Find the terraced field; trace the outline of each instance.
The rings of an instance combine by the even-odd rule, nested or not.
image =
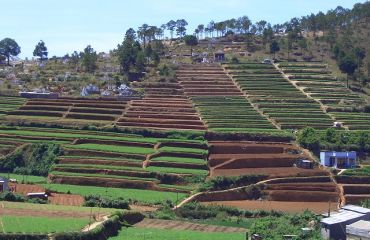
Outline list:
[[[144,83],[137,86],[145,90],[145,97],[140,100],[133,100],[129,102],[128,107],[124,114],[117,122],[117,126],[128,128],[147,128],[163,130],[169,130],[173,129],[182,130],[189,130],[202,131],[206,129],[193,106],[192,102],[185,96],[181,87],[177,82],[168,83],[154,82]]]
[[[58,164],[54,166],[53,170],[49,175],[50,183],[108,187],[143,189],[168,192],[188,193],[195,187],[183,180],[184,177],[205,176],[209,173],[206,163],[207,146],[203,141],[191,140],[185,141],[175,139],[147,138],[140,136],[88,131],[38,128],[5,128],[0,130],[0,136],[9,141],[15,138],[20,145],[24,141],[42,141],[49,140],[56,141],[62,144],[65,150],[65,154],[59,158]]]
[[[52,121],[54,120],[58,121],[71,122],[85,121],[90,122],[92,121],[110,123],[114,121],[123,114],[126,105],[126,101],[120,101],[112,99],[97,99],[93,100],[85,99],[61,98],[57,99],[30,99],[16,109],[7,112],[8,118],[20,118],[25,119],[34,117],[38,117],[38,119],[43,119]]]
[[[369,122],[370,114],[361,112],[353,112],[349,109],[352,107],[356,107],[366,104],[365,100],[345,86],[334,77],[326,64],[320,63],[298,62],[296,63],[283,63],[279,64],[280,69],[289,76],[290,80],[311,97],[326,106],[329,114],[339,122],[341,122],[351,130],[369,130],[370,126]]]
[[[312,99],[309,98],[283,77],[280,72],[271,65],[255,63],[247,63],[243,64],[227,64],[223,65],[226,70],[245,93],[252,104],[266,116],[272,120],[283,129],[298,129],[309,126],[319,129],[324,129],[332,126],[333,122],[329,115],[325,114],[323,109],[321,109],[319,104]]]
[[[298,177],[280,178],[269,180],[259,184],[262,189],[262,196],[257,200],[255,199],[251,199],[250,194],[243,193],[243,191],[238,189],[233,189],[226,191],[215,192],[208,197],[204,197],[201,200],[202,203],[208,205],[218,205],[236,207],[251,210],[272,210],[288,212],[301,212],[308,209],[309,210],[320,214],[327,211],[330,207],[331,210],[337,210],[339,201],[339,191],[336,184],[331,179],[329,176],[314,176],[310,177]]]
[[[340,175],[336,177],[339,185],[343,191],[345,202],[348,204],[360,204],[362,201],[370,199],[370,174],[369,176],[370,169],[370,165],[364,165],[360,168],[352,169],[348,169]]]
[[[294,166],[298,159],[311,159],[306,154],[302,153],[300,149],[293,145],[286,143],[265,143],[222,141],[215,141],[213,142],[209,142],[210,147],[208,160],[211,176],[230,176],[253,175],[264,174],[269,176],[269,178],[294,177],[324,176],[329,174],[327,172],[322,170],[317,167],[313,169],[307,169],[299,168]]]
[[[25,99],[18,97],[7,97],[4,96],[0,97],[0,116],[2,116],[6,114],[10,111],[12,111],[16,109],[20,106],[24,104],[25,100]]]
[[[177,78],[184,90],[185,94],[189,96],[194,103],[196,108],[199,112],[208,129],[212,131],[239,132],[255,130],[272,130],[276,129],[267,119],[259,114],[244,97],[243,94],[219,65],[187,65],[177,69]]]

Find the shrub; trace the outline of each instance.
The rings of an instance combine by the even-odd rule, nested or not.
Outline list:
[[[8,191],[6,192],[2,192],[0,195],[0,200],[2,201],[19,202],[25,202],[26,200],[27,199],[23,196],[19,194],[13,193]]]
[[[109,208],[126,209],[130,209],[129,204],[130,203],[122,198],[112,199],[107,198],[103,198],[97,195],[88,195],[86,196],[85,197],[85,201],[84,206],[91,207],[98,207]]]
[[[231,60],[232,63],[236,64],[240,62],[238,58],[234,56],[233,56]]]
[[[298,133],[298,137],[297,139],[300,145],[312,151],[317,153],[320,149],[320,142],[319,135],[316,131],[316,130],[310,127],[306,127]]]
[[[15,152],[0,159],[0,167],[3,171],[12,172],[19,174],[26,174],[40,176],[47,176],[52,166],[56,161],[57,157],[63,154],[63,151],[60,145],[52,143],[35,143],[33,144],[28,144],[16,150]]]
[[[220,176],[206,181],[199,187],[199,191],[214,191],[227,189],[239,187],[257,183],[258,182],[267,179],[268,175],[242,175],[244,176],[230,177],[224,177]]]

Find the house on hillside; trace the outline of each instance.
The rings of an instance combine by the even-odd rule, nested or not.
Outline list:
[[[347,233],[346,228],[347,226],[352,224],[361,220],[368,221],[370,218],[370,209],[364,208],[357,206],[351,205],[347,205],[342,207],[339,211],[331,214],[327,217],[321,220],[321,234],[324,239],[337,240],[343,240],[347,239],[346,236]]]
[[[225,60],[225,53],[221,50],[217,50],[219,51],[215,52],[214,57],[215,62],[224,62]]]
[[[0,177],[0,192],[4,192],[9,190],[8,179]]]
[[[327,167],[342,168],[355,168],[357,165],[357,154],[355,151],[345,152],[326,151],[320,153],[320,158],[321,164]]]

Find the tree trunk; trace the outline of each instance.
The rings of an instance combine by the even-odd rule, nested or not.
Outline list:
[[[349,88],[349,81],[348,72],[346,78],[347,84],[347,88]]]
[[[7,56],[7,65],[10,66],[10,56]]]

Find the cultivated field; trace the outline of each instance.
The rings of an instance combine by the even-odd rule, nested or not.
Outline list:
[[[245,64],[228,64],[222,65],[226,70],[245,93],[253,105],[266,116],[283,129],[299,129],[307,126],[322,129],[332,126],[332,119],[321,109],[319,104],[312,99],[309,98],[283,77],[281,73],[271,65],[256,63],[247,63]]]

